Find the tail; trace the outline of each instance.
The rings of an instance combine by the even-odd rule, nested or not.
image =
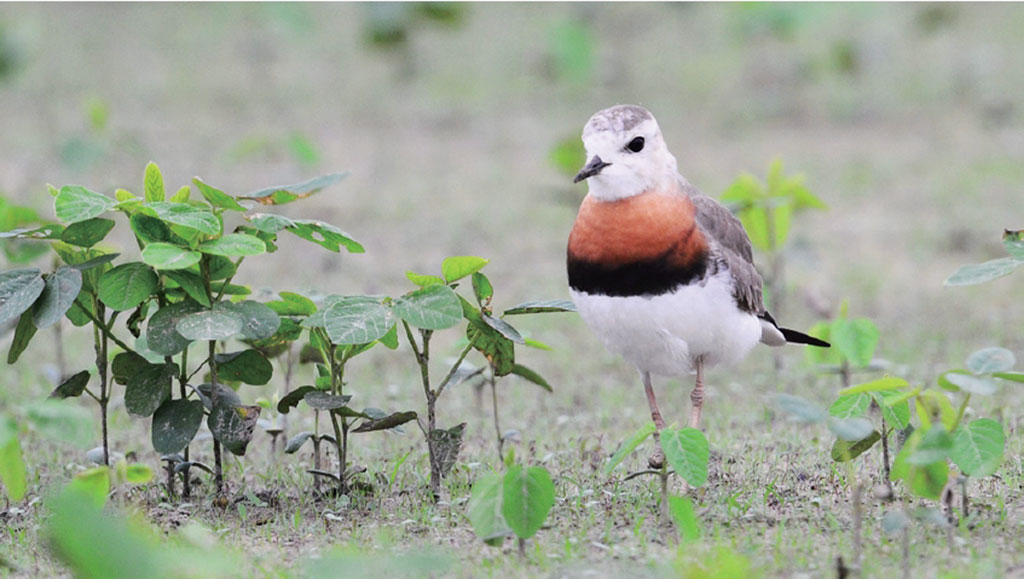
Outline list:
[[[787,343],[802,344],[828,348],[830,344],[822,340],[808,335],[801,332],[778,326],[773,317],[766,311],[760,314],[762,330],[761,342],[771,346],[781,346]]]
[[[830,347],[829,343],[809,335],[790,329],[778,327],[778,329],[781,331],[787,343],[804,344],[814,346],[827,348]]]

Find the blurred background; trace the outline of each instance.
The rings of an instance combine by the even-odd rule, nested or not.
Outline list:
[[[761,178],[777,158],[829,207],[795,217],[787,251],[786,288],[792,295],[780,323],[806,329],[849,299],[851,315],[871,317],[881,330],[880,355],[910,365],[909,375],[929,379],[983,345],[1005,345],[1023,358],[1021,275],[970,288],[943,288],[942,281],[960,265],[1002,256],[1001,231],[1024,227],[1024,9],[1015,5],[934,4],[683,4],[373,4],[3,4],[0,16],[0,194],[49,218],[53,207],[45,185],[81,184],[109,194],[118,186],[140,192],[145,162],[157,161],[172,191],[196,176],[234,195],[346,169],[350,178],[313,198],[282,208],[283,213],[337,224],[366,246],[366,255],[332,254],[288,238],[241,282],[295,291],[398,294],[407,290],[405,270],[435,273],[444,255],[485,255],[501,307],[529,299],[566,297],[564,243],[586,186],[570,182],[583,157],[577,145],[580,129],[594,111],[619,103],[639,103],[654,112],[686,178],[716,197],[744,171]],[[527,331],[557,348],[552,356],[530,354],[571,406],[585,383],[635,381],[631,370],[605,352],[574,315],[524,322]],[[759,351],[744,373],[768,367],[772,354]],[[641,397],[631,389],[629,399],[642,416]]]

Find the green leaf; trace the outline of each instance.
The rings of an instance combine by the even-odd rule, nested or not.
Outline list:
[[[554,504],[555,487],[547,470],[539,466],[525,468],[519,465],[515,465],[509,468],[502,481],[502,514],[507,524],[519,538],[526,539],[532,537],[542,526]]]
[[[914,449],[905,459],[909,465],[924,466],[932,463],[945,461],[952,449],[953,439],[945,429],[939,426],[934,426],[926,431]]]
[[[343,407],[353,398],[349,395],[340,396],[331,394],[327,392],[317,391],[308,391],[304,397],[304,401],[312,408],[320,410],[335,410]]]
[[[604,468],[604,473],[608,475],[629,455],[657,430],[653,422],[647,422],[640,427],[632,436],[620,445]]]
[[[994,420],[981,417],[958,429],[955,434],[950,452],[950,457],[957,466],[967,475],[978,478],[984,477],[993,474],[1003,462],[1005,441],[1002,425]]]
[[[90,379],[90,372],[87,370],[83,370],[67,378],[56,387],[50,395],[50,398],[64,399],[65,398],[82,396]]]
[[[265,304],[275,312],[280,315],[308,316],[317,312],[316,307],[314,302],[305,296],[295,293],[283,291],[279,293],[280,300],[268,302]]]
[[[924,417],[921,419],[926,429],[928,428],[928,422],[932,419],[939,419],[947,431],[953,429],[957,418],[957,413],[953,408],[949,398],[943,394],[939,392],[931,390],[926,390],[919,393],[916,399],[916,408],[920,418],[924,412]]]
[[[211,307],[210,297],[207,292],[202,279],[200,276],[190,271],[172,270],[164,270],[160,273],[175,283],[184,290],[187,295],[198,303],[208,308]]]
[[[838,418],[849,418],[862,416],[870,407],[871,397],[865,393],[855,394],[841,396],[835,401],[829,409],[829,414]]]
[[[67,486],[65,493],[75,493],[82,497],[86,497],[94,508],[98,511],[106,504],[110,490],[110,469],[106,466],[99,466],[76,474],[72,480]]]
[[[293,454],[299,450],[304,443],[314,435],[314,433],[308,431],[304,431],[297,434],[288,441],[284,451],[287,454]]]
[[[55,214],[59,220],[65,223],[74,223],[94,218],[112,209],[117,203],[115,199],[109,197],[80,186],[63,186],[54,201]]]
[[[198,263],[202,257],[199,252],[189,250],[173,244],[162,242],[153,242],[145,246],[141,253],[142,261],[158,270],[176,270],[188,268]]]
[[[265,233],[275,234],[282,230],[295,225],[293,221],[287,217],[275,214],[270,214],[256,213],[246,217],[254,228]]]
[[[73,223],[61,232],[60,239],[66,243],[82,247],[90,247],[104,239],[114,226],[114,220],[99,218],[90,219]]]
[[[840,396],[849,395],[866,392],[898,390],[909,386],[908,382],[904,379],[887,376],[885,377],[850,387],[839,391]]]
[[[685,497],[669,496],[669,511],[679,530],[684,542],[689,543],[700,539],[701,533],[699,523],[691,502],[689,498]]]
[[[185,185],[180,188],[175,194],[171,196],[170,201],[177,203],[186,203],[189,201],[191,190],[189,186]]]
[[[198,176],[192,180],[203,196],[212,206],[228,210],[243,212],[246,211],[245,207],[241,206],[234,198],[220,190],[213,187],[202,181]]]
[[[244,455],[248,444],[251,440],[260,414],[261,408],[257,406],[233,405],[222,398],[218,398],[214,402],[207,421],[207,425],[214,436],[227,449],[234,454],[240,456]]]
[[[140,213],[134,213],[130,218],[129,223],[134,234],[143,244],[148,244],[160,242],[170,242],[175,241],[184,243],[184,240],[172,233],[169,226],[158,218]]]
[[[998,391],[998,384],[988,377],[984,376],[977,376],[950,372],[943,375],[946,381],[956,386],[962,391],[980,395],[992,395]]]
[[[488,278],[483,274],[479,272],[472,273],[471,280],[474,294],[478,302],[482,307],[490,303],[494,292],[493,287]]]
[[[879,332],[874,323],[867,319],[860,318],[849,320],[838,319],[834,322],[830,333],[832,345],[853,365],[859,367],[865,367],[870,363],[879,339]]]
[[[31,311],[27,311],[19,318],[8,354],[7,360],[8,364],[14,364],[27,347],[35,334],[37,329],[32,320],[33,315]]]
[[[27,490],[27,473],[18,436],[18,426],[12,417],[0,417],[0,482],[5,490],[8,501],[16,503],[23,499]]]
[[[273,373],[273,365],[259,352],[251,349],[233,353],[221,354],[215,354],[218,379],[232,381],[239,381],[252,385],[266,385],[270,380]]]
[[[44,329],[59,321],[71,307],[82,288],[82,273],[77,269],[66,266],[62,266],[46,278],[44,290],[33,306],[33,322],[38,329]]]
[[[263,241],[256,237],[244,234],[233,233],[231,234],[226,234],[218,238],[201,244],[198,249],[203,253],[228,257],[252,256],[262,254],[266,252],[266,246]]]
[[[504,477],[497,473],[488,473],[478,478],[473,484],[470,497],[466,506],[466,513],[476,535],[486,543],[492,546],[499,546],[505,537],[513,535],[513,531],[506,522],[502,513],[504,488]]]
[[[440,277],[431,275],[418,274],[408,270],[405,274],[408,280],[418,287],[423,288],[434,285],[444,285],[445,283],[444,279]]]
[[[337,183],[347,176],[347,173],[334,173],[314,178],[298,184],[267,188],[239,197],[241,199],[252,200],[264,205],[280,205],[292,202],[296,200],[308,197],[327,187]]]
[[[167,223],[173,224],[192,229],[207,235],[219,235],[221,231],[221,221],[208,209],[184,203],[163,202],[149,204],[147,208],[154,216]]]
[[[495,330],[481,321],[471,321],[466,327],[466,337],[476,350],[480,352],[491,365],[496,376],[503,376],[511,373],[515,365],[514,342],[503,336]]]
[[[699,430],[687,427],[679,430],[661,429],[660,436],[662,449],[669,464],[677,474],[694,487],[702,486],[707,480],[710,451],[708,443],[703,433]]]
[[[186,301],[166,306],[162,308],[152,315],[148,323],[146,335],[148,347],[154,352],[167,356],[175,355],[185,349],[192,340],[185,337],[177,331],[177,324],[188,316],[205,310],[194,302]]]
[[[152,415],[170,396],[171,383],[173,378],[177,373],[177,364],[153,364],[130,377],[127,381],[124,397],[125,409],[133,416],[144,417]]]
[[[140,262],[130,262],[116,267],[103,274],[98,283],[98,297],[107,306],[116,311],[130,310],[138,306],[157,290],[158,284],[158,277],[150,267]]]
[[[342,230],[332,225],[316,220],[294,219],[291,226],[287,227],[286,230],[299,237],[317,244],[333,252],[340,252],[342,246],[350,253],[365,253],[365,248]]]
[[[394,323],[390,309],[375,300],[370,299],[348,298],[334,303],[324,311],[324,326],[333,344],[340,345],[350,345],[370,343],[386,335]]]
[[[1013,231],[1009,230],[1005,230],[1002,239],[1005,248],[1010,256],[1024,263],[1024,231],[1020,230]]]
[[[1003,372],[1011,369],[1015,365],[1016,361],[1012,352],[1004,348],[996,347],[991,347],[974,352],[967,358],[966,363],[967,368],[976,374],[990,374],[996,372]]]
[[[243,326],[243,320],[236,314],[223,311],[204,310],[184,316],[176,322],[175,328],[182,337],[189,340],[221,340],[229,338],[240,332]]]
[[[215,305],[213,311],[237,316],[242,322],[241,333],[244,338],[250,340],[261,340],[273,336],[280,326],[281,320],[277,313],[265,304],[250,300],[246,300],[239,303],[221,302]]]
[[[32,307],[37,298],[42,294],[46,285],[38,269],[32,268],[7,271],[0,273],[0,326],[20,316]]]
[[[144,484],[150,482],[153,478],[153,472],[147,465],[135,463],[126,465],[124,472],[124,481],[130,484]]]
[[[948,480],[949,468],[945,459],[939,460],[926,465],[916,465],[909,462],[908,457],[914,454],[920,445],[924,435],[923,430],[915,430],[908,438],[903,447],[894,460],[890,473],[891,480],[904,480],[915,495],[938,501]]]
[[[462,319],[463,313],[459,298],[451,288],[445,285],[432,285],[409,293],[394,300],[391,310],[399,317],[415,327],[432,330],[444,329],[458,324]]]
[[[503,312],[503,316],[539,313],[558,312],[573,312],[577,311],[575,305],[570,300],[547,300],[545,301],[531,301],[522,303]]]
[[[850,441],[837,438],[831,450],[831,456],[834,461],[839,462],[844,462],[849,460],[853,460],[868,450],[881,439],[881,435],[877,430],[873,430],[869,436],[860,440],[854,441]]]
[[[987,282],[1010,274],[1023,262],[1011,257],[1005,257],[978,264],[963,265],[944,282],[944,286],[959,286],[974,285]]]
[[[514,364],[510,373],[519,376],[541,387],[549,392],[553,392],[553,389],[547,381],[535,371],[520,364]]]
[[[775,400],[780,409],[794,416],[799,422],[810,423],[815,423],[824,421],[828,415],[821,407],[800,397],[786,394],[776,394]]]
[[[473,256],[454,256],[443,259],[442,266],[442,275],[447,283],[451,283],[474,273],[480,270],[489,263],[489,259]]]
[[[202,401],[196,400],[188,400],[178,399],[165,401],[156,411],[153,415],[151,430],[151,437],[154,450],[163,455],[173,454],[182,451],[192,441],[201,425],[204,413]]]
[[[145,168],[144,182],[145,200],[148,202],[161,202],[165,201],[165,194],[164,181],[160,169],[155,163],[150,161]]]
[[[906,399],[901,399],[904,395],[896,391],[878,391],[869,393],[879,406],[884,420],[889,426],[897,430],[903,430],[909,425],[910,415],[910,410],[909,405]]]
[[[1024,372],[998,372],[993,374],[993,377],[1001,379],[1020,383],[1024,383]]]
[[[417,413],[414,411],[405,411],[403,412],[396,412],[380,418],[365,420],[356,428],[350,432],[359,433],[376,431],[393,429],[417,418]]]
[[[121,352],[115,356],[111,364],[111,374],[114,381],[119,384],[126,385],[129,379],[138,373],[148,368],[150,364],[144,357],[134,352]]]
[[[297,406],[299,402],[303,400],[306,394],[317,390],[314,386],[304,385],[290,392],[279,400],[277,407],[277,411],[282,414],[286,414],[293,408]]]

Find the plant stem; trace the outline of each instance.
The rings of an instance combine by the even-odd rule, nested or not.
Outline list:
[[[970,400],[972,394],[967,393],[965,397],[958,410],[957,416],[955,422],[949,432],[954,432],[959,425],[961,421]]]
[[[101,320],[105,316],[101,313],[99,317],[93,315],[85,305],[81,302],[80,297],[75,299],[80,307],[80,309],[101,332],[111,340],[119,347],[126,352],[135,352],[134,349],[128,346],[110,331],[110,327]],[[101,312],[102,303],[97,300],[96,303],[98,312]],[[114,321],[112,317],[111,322]]]
[[[883,465],[884,482],[891,491],[890,478],[890,459],[888,443],[888,437],[892,430],[887,428],[883,422],[882,433]]]
[[[179,388],[180,398],[183,400],[187,399],[188,394],[187,389],[187,380],[188,382],[187,372],[188,348],[186,347],[181,354],[179,373]],[[182,498],[187,499],[191,497],[191,486],[189,473],[189,469],[184,469],[182,473],[183,485]],[[190,453],[190,443],[185,446],[183,453],[184,461],[189,461]]]
[[[431,493],[435,501],[439,500],[441,483],[440,462],[437,456],[436,444],[432,435],[436,427],[435,403],[437,394],[430,388],[429,369],[429,342],[432,332],[428,330],[421,330],[422,349],[418,348],[410,327],[403,319],[403,325],[420,369],[422,383],[427,405],[427,426],[425,434],[427,439],[428,451],[431,469],[430,486]]]
[[[491,386],[492,396],[493,416],[497,442],[498,460],[499,465],[504,471],[503,437],[499,423],[499,416],[496,389],[496,383],[493,365],[489,381]]]
[[[449,371],[439,386],[434,397],[438,398],[449,383],[465,358],[472,349],[472,344],[468,344],[460,354],[458,358]]]
[[[104,464],[109,467],[110,461],[109,443],[108,416],[107,408],[109,400],[107,389],[107,362],[108,346],[107,333],[103,331],[106,325],[101,321],[94,321],[94,339],[96,354],[96,362],[100,383],[99,403],[101,415],[103,458]],[[95,304],[96,310],[102,320],[105,316],[105,307],[96,299]]]

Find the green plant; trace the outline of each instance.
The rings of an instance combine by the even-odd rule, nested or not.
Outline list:
[[[809,334],[832,343],[832,348],[804,348],[805,360],[825,372],[835,373],[840,376],[842,387],[847,389],[851,384],[851,374],[874,371],[884,369],[884,363],[874,358],[880,334],[875,324],[868,318],[848,318],[848,302],[844,300],[840,306],[839,317],[829,322],[819,322],[810,329]]]
[[[986,261],[980,264],[973,264],[962,266],[943,282],[947,286],[953,286],[974,285],[987,282],[1010,274],[1019,266],[1024,264],[1024,230],[1005,230],[1002,237],[1002,243],[1009,256]]]
[[[184,496],[189,496],[188,468],[200,464],[189,460],[189,444],[205,418],[214,439],[214,471],[219,493],[223,491],[221,445],[234,454],[244,454],[262,408],[243,404],[235,390],[242,384],[266,385],[274,369],[257,348],[223,352],[232,337],[250,342],[288,341],[294,328],[281,322],[279,314],[265,304],[245,299],[249,289],[231,282],[245,258],[275,251],[278,234],[283,230],[333,251],[362,252],[362,247],[339,229],[319,221],[292,219],[273,214],[251,213],[248,207],[280,205],[304,198],[342,179],[342,174],[329,175],[291,186],[274,187],[236,198],[195,178],[192,183],[203,199],[192,199],[192,187],[187,185],[168,197],[159,168],[153,162],[146,166],[142,198],[119,188],[112,197],[76,185],[53,189],[55,215],[64,225],[50,225],[13,234],[15,238],[48,239],[63,264],[49,275],[35,268],[0,273],[0,320],[20,319],[7,361],[14,364],[35,333],[68,317],[75,326],[93,325],[99,393],[89,387],[93,374],[87,370],[72,375],[56,388],[52,397],[67,398],[88,394],[100,407],[105,465],[110,465],[107,414],[113,382],[125,386],[125,408],[131,416],[152,418],[152,443],[185,478]],[[140,250],[140,260],[111,264],[120,256],[98,246],[117,223],[101,216],[113,212],[122,215]],[[227,212],[240,215],[243,223],[228,233],[224,225]],[[134,347],[117,335],[124,330],[135,338]],[[205,368],[207,379],[200,385],[191,382]],[[190,364],[192,344],[204,346]],[[173,381],[178,383],[178,398],[173,397]],[[121,325],[116,323],[121,314],[128,314]],[[112,356],[111,345],[122,351]],[[183,451],[182,461],[173,456]]]
[[[555,502],[555,487],[547,470],[540,466],[524,467],[517,464],[510,464],[505,473],[488,473],[478,479],[473,485],[466,512],[477,536],[490,546],[500,546],[506,537],[517,536],[520,554],[525,556],[525,541],[534,535],[542,526]]]

